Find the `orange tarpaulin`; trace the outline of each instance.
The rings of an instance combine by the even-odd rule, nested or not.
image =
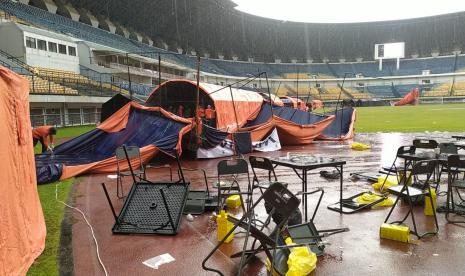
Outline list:
[[[36,174],[32,141],[32,132],[29,114],[29,84],[28,80],[5,68],[0,65],[0,132],[3,136],[0,140],[0,165],[2,173],[2,181],[0,187],[0,275],[25,275],[33,261],[40,255],[44,248],[46,232],[44,219],[37,191]]]
[[[240,89],[227,87],[205,83],[199,83],[199,89],[200,93],[206,94],[213,102],[216,115],[216,128],[229,131],[233,131],[245,124],[248,120],[259,112],[263,102],[263,96],[256,92]],[[147,100],[147,103],[151,105],[160,105],[160,103],[155,100],[157,94],[162,92],[169,88],[178,89],[177,87],[182,87],[185,89],[184,93],[196,93],[196,82],[188,80],[170,80],[159,85],[152,93]],[[176,86],[181,84],[186,86]]]
[[[134,108],[147,111],[160,112],[169,119],[188,124],[182,128],[178,135],[178,141],[176,147],[176,151],[180,156],[182,149],[181,145],[182,141],[182,137],[192,129],[193,125],[192,119],[188,119],[177,116],[159,107],[149,107],[143,106],[134,102],[130,102],[116,112],[96,128],[98,128],[107,132],[118,132],[125,128],[127,124],[131,108]],[[117,161],[115,156],[106,159],[86,164],[69,166],[64,165],[60,179],[65,179],[85,173],[111,173],[117,171]],[[142,162],[144,164],[148,163],[160,150],[155,145],[148,145],[140,149]],[[131,165],[135,167],[139,166],[139,158],[135,158],[131,160]],[[127,163],[128,162],[122,162],[120,167],[123,171],[129,169]]]
[[[286,145],[296,145],[309,144],[324,131],[324,129],[334,121],[335,117],[334,115],[328,117],[316,123],[309,125],[299,125],[291,121],[286,120],[279,117],[273,114],[273,119],[278,132],[279,137],[281,144]]]
[[[407,105],[409,104],[414,105],[418,104],[420,93],[418,88],[416,88],[404,96],[401,100],[393,104],[396,106],[400,106]]]

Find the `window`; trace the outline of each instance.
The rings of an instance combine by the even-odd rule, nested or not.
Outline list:
[[[53,42],[48,42],[48,47],[50,52],[58,53],[57,52],[57,44]]]
[[[81,115],[80,108],[68,108],[68,124],[73,125],[80,125],[81,123]]]
[[[431,80],[427,79],[423,79],[421,82],[421,84],[431,84]]]
[[[45,111],[46,115],[45,116],[45,120],[47,125],[61,125],[61,112],[60,108],[47,108]]]
[[[61,44],[58,44],[58,49],[60,54],[65,54],[67,53],[66,46]]]
[[[47,51],[47,42],[44,40],[42,40],[38,39],[37,42],[37,47],[40,51],[41,50]]]
[[[26,37],[26,47],[36,49],[36,39],[31,37]]]
[[[71,46],[68,46],[68,54],[71,56],[76,56],[76,48]]]
[[[33,108],[30,110],[30,114],[31,122],[33,127],[44,125],[44,121],[43,110],[40,108]]]

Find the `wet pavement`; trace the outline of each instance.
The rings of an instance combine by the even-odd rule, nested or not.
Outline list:
[[[424,238],[420,242],[411,235],[412,242],[408,244],[379,238],[379,229],[390,208],[379,208],[358,213],[341,215],[325,208],[330,204],[339,200],[339,179],[328,180],[320,176],[318,169],[309,173],[309,190],[320,187],[325,190],[324,198],[315,219],[315,224],[318,229],[349,227],[350,231],[327,238],[326,255],[318,258],[317,269],[310,275],[463,275],[465,268],[465,227],[446,223],[443,213],[438,215],[440,231],[437,236]],[[116,180],[110,179],[105,175],[91,175],[79,178],[79,183],[74,186],[74,203],[85,212],[94,228],[95,234],[99,244],[101,257],[110,275],[215,275],[210,272],[202,271],[201,262],[216,244],[216,226],[209,213],[199,216],[195,216],[192,222],[182,219],[179,232],[176,236],[138,235],[112,235],[111,230],[114,220],[102,189],[100,183],[106,183],[117,212],[121,209],[123,201],[116,198]],[[280,152],[262,153],[254,153],[254,155],[273,157],[283,156],[289,153],[305,153],[330,157],[348,162],[344,169],[344,198],[362,191],[371,190],[369,183],[363,180],[352,181],[349,174],[353,172],[377,172],[382,165],[391,165],[398,146],[410,144],[414,137],[427,137],[442,141],[450,141],[449,137],[455,134],[434,132],[415,134],[383,133],[357,134],[354,141],[371,144],[373,149],[366,151],[354,151],[350,149],[350,142],[318,142],[305,146],[285,147]],[[94,243],[88,227],[78,214],[74,214],[73,239],[74,268],[76,275],[104,275],[96,256]],[[208,265],[222,271],[226,275],[235,274],[240,259],[232,259],[228,256],[242,249],[244,235],[239,233],[230,244],[225,245],[209,260]],[[220,159],[202,161],[182,160],[183,166],[189,168],[204,168],[208,173],[210,186],[216,177],[216,165]],[[289,183],[289,188],[294,192],[300,191],[302,184],[292,170],[278,166],[276,170],[279,181]],[[265,255],[260,253],[259,258],[253,260],[244,271],[244,275],[266,275]],[[164,253],[170,253],[176,261],[162,265],[157,269],[148,268],[141,262]],[[423,207],[419,206],[415,210],[420,229],[433,229],[434,223],[432,217],[423,216]],[[201,189],[205,187],[201,174],[185,171],[186,178],[191,182],[191,189]],[[148,178],[153,181],[170,180],[167,171],[148,169]],[[407,210],[405,204],[393,212],[393,218],[400,218]],[[124,186],[126,193],[131,188],[131,179],[127,176]],[[309,213],[317,200],[309,197]],[[266,218],[264,208],[260,207],[258,213],[260,218]],[[438,204],[446,200],[443,196],[438,198]],[[445,190],[445,182],[440,189]],[[243,190],[246,184],[242,180]],[[254,196],[258,198],[258,189]]]

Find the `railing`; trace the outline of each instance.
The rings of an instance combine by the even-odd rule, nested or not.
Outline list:
[[[81,113],[50,114],[34,115],[30,115],[31,123],[33,127],[45,125],[51,125],[59,127],[69,126],[88,125],[97,124],[100,120],[100,112],[94,112],[88,113],[85,112]]]
[[[158,71],[154,70],[137,67],[131,66],[129,66],[129,69],[130,74],[146,76],[156,78],[158,78]],[[99,62],[98,65],[101,66],[105,67],[119,70],[122,72],[127,72],[128,68],[128,66],[123,64],[115,63],[112,62],[108,63],[104,62]],[[164,79],[175,79],[184,78],[184,76],[163,72],[161,72],[161,78]]]

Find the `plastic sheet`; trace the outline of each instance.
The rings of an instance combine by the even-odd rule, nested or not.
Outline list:
[[[382,190],[386,190],[391,187],[394,186],[398,185],[398,181],[397,176],[393,175],[389,176],[382,176],[378,177],[378,181],[372,184],[372,186],[375,190],[380,191],[382,188]]]
[[[370,146],[366,144],[355,142],[351,144],[351,149],[361,151],[371,149],[371,146]]]
[[[309,274],[316,268],[317,258],[316,254],[310,251],[307,246],[300,246],[298,247],[290,248],[291,252],[287,262],[288,266],[288,270],[285,276],[300,276]],[[291,238],[287,238],[285,241],[288,246],[294,244]]]
[[[365,204],[369,204],[377,201],[381,199],[383,197],[382,196],[372,193],[365,193],[360,196],[356,198],[356,200],[358,203]],[[393,201],[391,198],[387,198],[374,206],[379,207],[386,207],[391,206],[393,205]]]

